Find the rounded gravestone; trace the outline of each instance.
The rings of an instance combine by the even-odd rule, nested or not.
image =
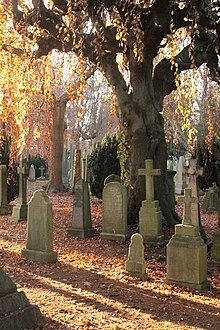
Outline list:
[[[115,174],[110,174],[112,175],[107,176],[104,181],[104,185],[105,187],[108,183],[113,182],[117,182],[121,183],[121,180],[120,176]]]

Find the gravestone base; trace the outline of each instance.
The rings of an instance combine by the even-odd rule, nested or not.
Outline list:
[[[144,200],[143,202],[142,200],[142,206],[139,213],[139,231],[142,236],[143,236],[144,242],[161,243],[164,241],[164,236],[162,232],[162,213],[159,206],[159,202],[155,200],[156,201],[148,201]]]
[[[41,313],[38,307],[34,305],[31,305],[23,291],[17,292],[16,286],[8,276],[0,268],[0,329],[5,330],[19,330],[39,328],[44,328],[44,321],[42,317]]]
[[[146,273],[140,272],[130,272],[126,269],[125,273],[126,275],[138,278],[144,281],[148,279],[148,277]]]
[[[189,225],[175,225],[175,233],[167,246],[167,272],[166,283],[172,283],[177,284],[193,289],[201,291],[205,289],[209,289],[209,283],[207,280],[207,247],[203,241],[199,233],[199,228],[195,226]]]
[[[8,205],[1,205],[0,208],[0,215],[4,215],[8,214]]]
[[[14,222],[18,222],[22,221],[27,220],[27,204],[17,204],[17,205],[13,207],[12,214],[12,215],[9,219],[9,220]]]
[[[25,258],[29,260],[34,261],[48,263],[53,263],[57,262],[57,252],[55,251],[47,252],[32,250],[27,249],[23,249],[21,255],[22,258]]]
[[[90,237],[95,231],[95,229],[93,228],[82,229],[76,228],[70,227],[72,228],[67,229],[67,231],[69,235],[83,239],[87,237]]]
[[[35,180],[39,181],[43,180],[41,181],[46,180],[46,177],[45,176],[41,176],[39,177]]]
[[[211,249],[211,256],[213,260],[214,258],[214,260],[219,262],[220,260],[220,226],[216,231],[214,235],[213,241],[213,245]]]
[[[100,237],[101,239],[112,240],[123,242],[127,240],[129,237],[129,235],[120,234],[108,233],[102,232],[100,235]]]

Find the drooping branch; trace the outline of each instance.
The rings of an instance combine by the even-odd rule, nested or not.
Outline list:
[[[166,95],[168,95],[177,88],[175,81],[177,77],[176,75],[185,70],[187,70],[193,67],[198,67],[204,63],[207,63],[207,65],[210,69],[211,74],[214,74],[213,79],[214,79],[220,82],[220,70],[218,66],[217,57],[213,44],[213,40],[210,35],[204,33],[201,39],[198,39],[194,44],[194,49],[190,46],[185,47],[183,50],[172,59],[177,65],[177,67],[172,65],[171,60],[166,58],[161,61],[155,68],[153,82],[154,86],[155,96],[158,102],[161,103]]]

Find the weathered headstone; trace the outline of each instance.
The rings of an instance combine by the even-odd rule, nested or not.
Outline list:
[[[62,166],[62,182],[64,185],[65,186],[69,184],[68,177],[69,167],[68,156],[68,152],[66,147],[65,145],[63,149]]]
[[[104,181],[104,186],[111,182],[117,182],[121,183],[121,179],[119,175],[114,174],[110,174],[112,175],[107,176]]]
[[[19,330],[40,328],[44,328],[44,321],[42,317],[41,313],[38,307],[34,305],[31,305],[23,291],[18,292],[16,286],[10,278],[0,268],[0,330]]]
[[[28,205],[28,218],[27,239],[26,248],[22,250],[21,256],[28,259],[33,261],[44,262],[52,263],[57,261],[57,253],[53,249],[53,240],[52,217],[52,203],[44,190],[36,190],[33,195]]]
[[[41,173],[40,177],[37,178],[37,180],[45,180],[46,178],[44,175],[44,171],[45,169],[42,165],[39,169]]]
[[[103,211],[102,228],[101,238],[106,239],[110,239],[115,240],[124,241],[128,238],[127,229],[127,188],[117,181],[107,183],[104,187],[102,197],[102,207]]]
[[[192,289],[201,290],[208,288],[209,284],[207,280],[207,247],[201,237],[199,231],[199,226],[192,225],[191,212],[191,205],[198,202],[198,198],[192,196],[191,189],[187,188],[184,192],[185,192],[184,196],[179,196],[177,201],[185,203],[184,210],[183,223],[175,226],[175,234],[171,239],[167,246],[167,273],[166,282],[178,284]]]
[[[185,165],[185,160],[184,156],[181,156],[179,159],[177,171],[177,173],[175,177],[175,190],[176,194],[180,194],[179,195],[183,194],[184,188],[188,187],[187,186],[186,180],[186,176],[184,172],[183,174],[183,169]]]
[[[7,166],[5,165],[0,165],[0,215],[3,215],[8,213],[7,196]]]
[[[77,181],[75,187],[75,203],[73,208],[73,212],[72,227],[67,230],[70,235],[75,236],[81,238],[89,237],[93,234],[95,230],[92,226],[91,214],[90,203],[90,199],[88,183],[87,178],[87,174],[86,161],[84,158],[82,161],[82,178]]]
[[[220,199],[218,199],[217,209],[218,213],[218,227],[215,233],[214,234],[213,241],[213,245],[211,249],[211,257],[216,261],[220,262]]]
[[[160,169],[153,169],[153,161],[149,159],[145,161],[145,169],[139,169],[138,172],[139,175],[144,175],[146,178],[146,200],[142,201],[142,205],[139,214],[139,232],[144,237],[144,241],[151,242],[160,242],[164,241],[164,236],[162,232],[162,213],[159,206],[159,201],[154,200],[154,187],[153,176],[162,174]]]
[[[175,212],[175,206],[176,202],[175,193],[175,186],[174,177],[176,173],[176,171],[167,169],[167,182],[168,190],[167,195],[168,193],[168,199],[170,202],[170,207],[173,212]]]
[[[207,211],[207,213],[213,213],[217,212],[218,207],[219,193],[219,189],[216,184],[216,182],[213,182],[212,187],[209,188],[209,203]]]
[[[28,169],[26,159],[22,159],[21,158],[19,167],[17,168],[17,172],[19,175],[19,189],[18,204],[14,206],[12,211],[12,215],[9,219],[10,221],[17,222],[24,220],[27,220],[27,181]]]
[[[68,179],[70,190],[73,189],[72,187],[74,179],[74,160],[75,150],[75,146],[74,142],[71,142],[70,149],[69,164]]]
[[[129,275],[140,278],[144,280],[147,279],[146,268],[146,262],[144,258],[144,251],[143,238],[140,234],[136,233],[137,234],[133,234],[131,238],[131,242],[129,246],[128,258],[126,262],[126,271]]]
[[[203,211],[207,211],[209,206],[209,200],[210,196],[209,189],[206,189],[205,193],[201,207],[202,212]]]
[[[29,171],[29,180],[31,181],[35,181],[36,179],[36,172],[34,166],[34,164],[31,164]]]

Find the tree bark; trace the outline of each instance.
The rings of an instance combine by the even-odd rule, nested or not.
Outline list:
[[[62,159],[63,155],[64,135],[64,117],[66,109],[66,104],[68,100],[67,94],[65,92],[58,100],[54,95],[54,107],[52,117],[52,143],[51,154],[50,179],[46,188],[47,192],[51,192],[56,193],[65,191],[65,188],[62,182]]]

